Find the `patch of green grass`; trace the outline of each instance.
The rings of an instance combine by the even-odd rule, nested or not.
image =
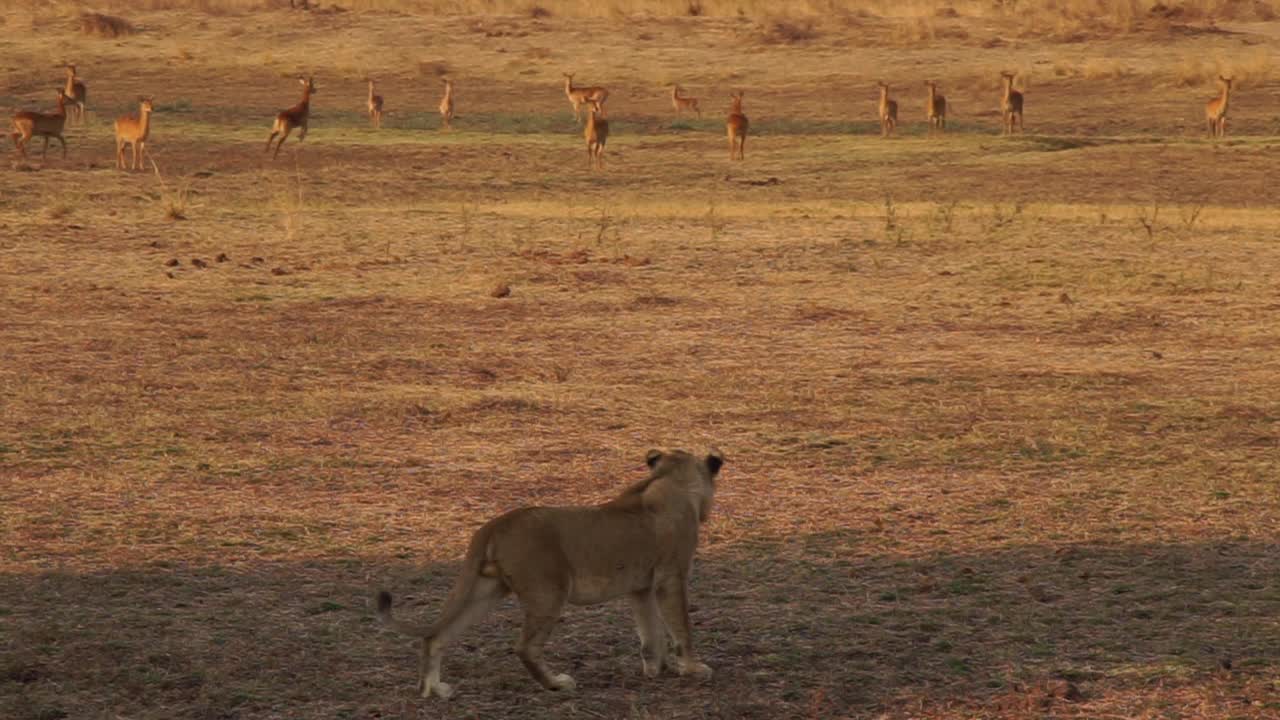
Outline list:
[[[307,615],[315,615],[340,611],[347,608],[342,604],[330,601],[324,601],[317,604],[309,606],[305,611]]]

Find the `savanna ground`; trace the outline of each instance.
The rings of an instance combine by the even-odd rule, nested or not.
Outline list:
[[[1202,5],[1097,15],[1065,6],[1007,13],[929,4],[778,18],[718,10],[700,17],[525,9],[505,16],[414,14],[409,0],[342,12],[214,1],[106,4],[138,32],[113,39],[81,35],[72,5],[13,4],[0,17],[1,107],[49,107],[65,61],[77,63],[90,92],[88,124],[69,130],[70,157],[8,161],[0,178],[0,716],[8,718],[644,718],[905,717],[1273,718],[1280,714],[1280,324],[1280,220],[1273,176],[1280,157],[1280,92],[1268,6],[1221,18]],[[706,527],[693,589],[697,640],[717,675],[708,686],[678,678],[644,681],[625,604],[570,610],[548,650],[580,683],[572,696],[540,692],[511,653],[517,615],[510,605],[468,634],[445,661],[460,694],[448,703],[414,698],[415,647],[376,624],[368,601],[377,586],[394,590],[408,615],[428,617],[441,603],[471,529],[518,504],[599,502],[642,474],[645,449],[713,445],[728,455],[715,517]],[[560,84],[562,71],[612,88],[606,173],[592,174]],[[110,121],[143,92],[156,96],[151,172],[115,171]],[[261,152],[273,112],[296,101],[298,72],[317,77],[311,134],[271,163]],[[1218,71],[1239,77],[1227,141],[1202,139],[1203,106]],[[1028,134],[996,137],[998,71],[1022,72]],[[753,127],[744,164],[726,162],[721,116],[738,87]],[[946,138],[923,137],[923,79],[936,78],[955,108]],[[891,80],[903,110],[900,138],[875,136],[875,79]],[[706,119],[672,119],[662,84],[677,81],[702,100]],[[443,134],[434,113],[441,74],[457,80],[458,129]],[[368,74],[387,98],[386,130],[372,132],[361,113]]]

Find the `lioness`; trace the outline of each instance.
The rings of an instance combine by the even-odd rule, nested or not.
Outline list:
[[[533,507],[516,509],[486,523],[472,537],[459,575],[437,622],[427,627],[393,619],[391,594],[380,590],[376,602],[380,619],[397,631],[422,638],[418,688],[425,699],[433,693],[447,699],[454,689],[439,679],[444,647],[496,606],[510,591],[515,593],[526,615],[515,651],[534,678],[549,690],[572,690],[577,685],[568,674],[553,674],[543,662],[543,649],[567,601],[579,605],[597,604],[626,594],[632,606],[641,643],[643,673],[656,678],[664,665],[678,673],[710,678],[712,670],[694,656],[688,612],[687,583],[698,538],[698,525],[709,517],[717,475],[725,460],[715,448],[702,458],[683,451],[665,452],[651,449],[645,458],[651,473],[607,503],[592,507]]]

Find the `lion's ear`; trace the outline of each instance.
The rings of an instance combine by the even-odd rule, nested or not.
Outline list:
[[[654,468],[663,454],[660,450],[654,449],[650,449],[646,455],[645,462],[650,469]]]
[[[723,453],[718,448],[711,448],[707,456],[705,461],[710,472],[713,476],[717,474],[725,462]]]

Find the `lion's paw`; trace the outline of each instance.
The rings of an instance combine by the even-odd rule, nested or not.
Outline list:
[[[651,661],[642,659],[643,669],[643,674],[650,679],[658,677],[661,671],[663,664],[661,661]]]
[[[556,675],[551,678],[552,689],[559,691],[572,691],[576,689],[576,682],[570,675],[562,673]]]
[[[683,661],[679,663],[678,669],[679,675],[691,675],[702,680],[709,680],[713,674],[713,670],[705,663],[694,661]]]
[[[427,686],[422,693],[422,698],[429,698],[433,693],[441,698],[446,700],[452,697],[455,691],[451,685],[443,682],[438,681],[433,684]]]

